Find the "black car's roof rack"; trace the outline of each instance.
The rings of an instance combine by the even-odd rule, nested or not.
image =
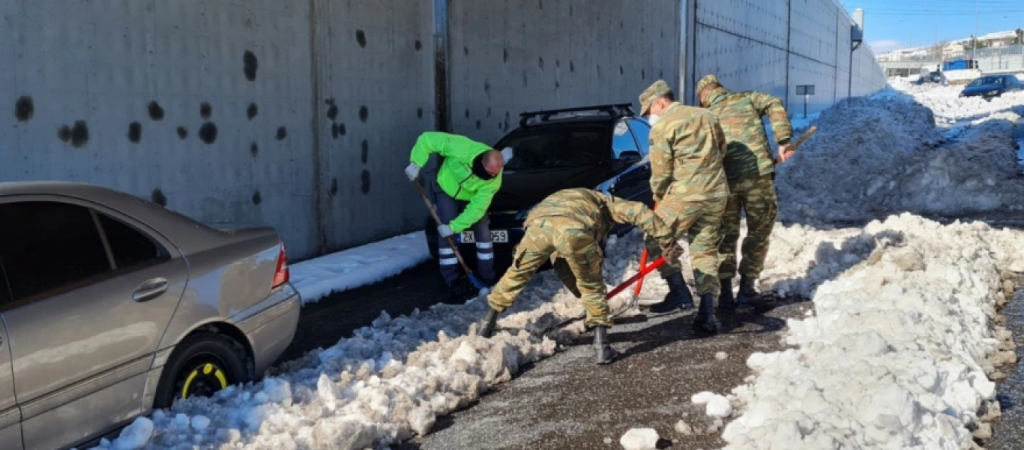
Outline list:
[[[526,127],[530,119],[539,118],[542,122],[550,120],[552,116],[560,115],[570,113],[591,112],[604,113],[615,118],[630,116],[635,116],[631,103],[621,103],[572,108],[538,111],[521,113],[519,123],[521,127]]]

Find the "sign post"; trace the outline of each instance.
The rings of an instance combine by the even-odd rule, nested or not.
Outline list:
[[[802,95],[804,98],[804,112],[803,116],[806,120],[807,116],[807,108],[809,96],[814,95],[815,91],[815,85],[796,85],[796,95]]]

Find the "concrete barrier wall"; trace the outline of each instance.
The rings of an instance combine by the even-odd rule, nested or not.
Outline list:
[[[729,88],[765,90],[793,102],[795,84],[816,84],[812,110],[822,109],[849,91],[848,18],[832,0],[737,0],[691,4],[678,0],[447,0],[448,97],[438,102],[435,77],[435,26],[443,22],[432,2],[397,0],[358,1],[314,0],[70,0],[66,1],[0,0],[0,97],[10,113],[0,115],[0,181],[51,179],[89,182],[122,190],[207,222],[258,223],[276,227],[296,259],[421,228],[425,211],[401,173],[418,133],[434,129],[447,111],[451,130],[491,144],[516,125],[521,111],[617,102],[633,102],[644,87],[660,77],[679,87],[684,78],[715,72]],[[871,53],[864,46],[854,54],[853,94],[866,94],[885,85]],[[682,69],[689,57],[695,71]],[[692,35],[697,45],[682,43]]]
[[[696,4],[695,23],[696,57],[693,76],[695,80],[708,73],[716,74],[725,87],[736,91],[756,90],[772,94],[786,100],[791,115],[802,114],[804,98],[796,94],[796,86],[813,85],[816,93],[808,98],[808,113],[819,111],[846,97],[869,94],[885,87],[885,78],[871,51],[863,45],[853,53],[851,84],[850,18],[841,5],[833,0],[732,0],[720,2],[700,2]]]
[[[639,2],[625,2],[618,0],[451,0],[451,98],[453,131],[492,144],[518,125],[519,113],[528,111],[624,102],[636,104],[639,93],[656,79],[679,80],[681,3],[677,0],[654,0]]]

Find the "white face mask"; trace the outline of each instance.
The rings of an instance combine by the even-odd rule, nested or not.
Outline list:
[[[648,121],[649,123],[652,127],[661,120],[661,116],[652,114],[648,116]]]

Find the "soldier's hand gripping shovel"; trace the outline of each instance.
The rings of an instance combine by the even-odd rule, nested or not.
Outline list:
[[[453,250],[458,261],[469,279],[475,287],[481,290],[486,290],[489,288],[476,277],[465,262],[459,251],[453,236],[448,236],[447,239],[449,245]],[[439,226],[443,225],[436,211],[436,207],[429,199],[422,185],[418,179],[414,179],[413,182],[433,218]]]
[[[814,134],[817,130],[817,126],[811,126],[795,143],[790,146],[787,153],[794,153],[800,145],[801,145]],[[781,162],[781,154],[780,157],[776,158],[774,162],[777,164]]]

